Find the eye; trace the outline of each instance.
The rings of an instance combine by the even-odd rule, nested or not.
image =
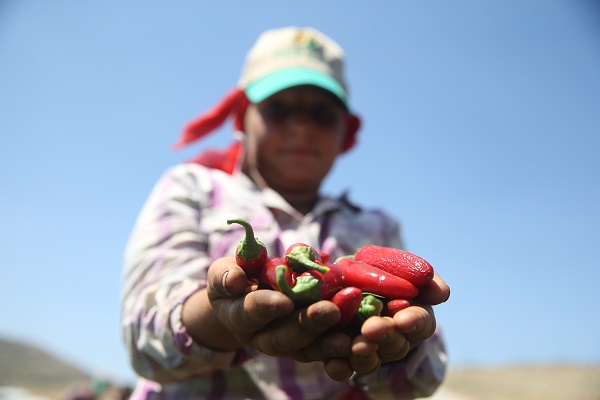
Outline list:
[[[264,116],[268,119],[275,122],[280,122],[285,120],[289,116],[291,112],[290,107],[283,102],[278,100],[273,100],[268,102],[261,107],[261,110]]]
[[[318,104],[313,107],[311,111],[311,116],[314,121],[315,122],[321,125],[331,125],[335,124],[339,121],[341,117],[341,113],[339,110],[332,106],[324,104]]]

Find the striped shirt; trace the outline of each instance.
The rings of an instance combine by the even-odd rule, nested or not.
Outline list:
[[[309,214],[303,215],[290,206],[279,194],[269,188],[260,189],[243,174],[232,175],[190,163],[172,167],[159,180],[139,215],[125,252],[122,293],[122,334],[132,365],[140,376],[132,399],[335,399],[361,386],[371,398],[411,398],[433,392],[442,381],[446,368],[444,344],[439,331],[419,346],[404,360],[383,365],[376,373],[341,382],[330,379],[325,372],[322,363],[301,363],[285,357],[272,357],[249,348],[228,352],[220,352],[204,347],[193,341],[183,325],[181,317],[182,304],[192,293],[206,286],[207,271],[212,262],[221,257],[233,256],[242,236],[239,226],[226,224],[227,218],[240,217],[250,222],[257,237],[266,245],[269,255],[282,255],[289,245],[299,242],[307,243],[331,255],[332,259],[355,252],[358,247],[368,244],[402,248],[399,224],[381,210],[364,210],[350,204],[344,196],[338,198],[322,197]]]

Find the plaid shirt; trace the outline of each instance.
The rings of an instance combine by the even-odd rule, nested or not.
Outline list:
[[[157,184],[140,213],[126,250],[122,292],[122,333],[133,367],[142,376],[131,399],[335,399],[360,386],[373,398],[411,398],[433,392],[442,381],[446,367],[443,341],[438,331],[404,360],[383,365],[378,372],[343,382],[334,381],[327,376],[321,363],[300,363],[286,357],[274,357],[246,348],[233,352],[218,352],[194,343],[181,321],[182,304],[192,293],[206,286],[207,270],[213,261],[223,256],[233,256],[243,233],[237,224],[227,225],[226,220],[232,217],[242,217],[252,224],[256,235],[266,246],[269,254],[282,255],[288,246],[297,242],[307,243],[331,255],[332,259],[352,253],[360,246],[374,244],[402,248],[398,223],[380,210],[363,210],[350,204],[345,198],[321,198],[311,212],[305,215],[299,213],[272,189],[259,189],[243,174],[230,175],[192,163],[179,165],[167,171]]]

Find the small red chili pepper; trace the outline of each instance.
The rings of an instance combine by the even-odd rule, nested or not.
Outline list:
[[[322,264],[326,264],[330,262],[330,254],[326,253],[322,251],[319,251],[317,252],[321,260],[320,261],[316,261]]]
[[[330,299],[334,294],[345,286],[343,273],[339,266],[335,264],[330,263],[325,265],[330,269],[326,274],[315,270],[310,270],[303,273],[300,275],[309,275],[314,277],[320,281],[321,299]]]
[[[287,266],[286,260],[284,258],[274,257],[270,257],[262,271],[260,278],[259,284],[267,285],[271,289],[281,291],[277,279],[277,266],[283,266],[287,268],[284,272],[284,276],[285,280],[290,287],[294,286],[296,282],[296,274],[291,271]]]
[[[311,276],[299,276],[288,267],[284,258],[273,257],[267,262],[263,271],[259,285],[265,285],[274,290],[284,293],[296,303],[300,305],[308,305],[320,300],[320,289],[318,280]]]
[[[347,287],[336,292],[330,300],[340,309],[341,314],[341,318],[336,325],[329,329],[336,331],[344,329],[353,319],[358,311],[363,298],[361,290],[355,287]]]
[[[285,259],[286,258],[272,257],[266,264],[261,275],[259,285],[266,285],[270,289],[279,291],[285,294],[300,305],[308,305],[320,300],[320,283],[317,278],[309,275],[300,276],[289,268]]]
[[[418,295],[418,288],[409,281],[361,261],[355,261],[348,258],[339,258],[335,264],[339,265],[343,278],[344,286],[355,286],[359,288],[364,292],[372,293],[387,298],[402,298],[409,299]]]
[[[301,275],[297,277],[293,287],[289,285],[286,279],[286,274],[288,269],[290,268],[279,265],[276,269],[277,281],[280,291],[292,299],[297,304],[301,306],[306,306],[321,300],[320,291],[320,281],[312,276],[310,275]]]
[[[328,273],[329,268],[323,265],[319,252],[309,245],[302,243],[297,243],[288,247],[286,251],[285,257],[290,268],[295,271],[301,273],[310,270],[315,270],[324,273]]]
[[[354,260],[358,261],[362,261],[395,275],[403,278],[418,286],[421,286],[432,280],[434,275],[434,269],[426,260],[412,253],[402,250],[393,248],[374,245],[368,245],[359,249],[354,256]]]
[[[393,299],[384,302],[384,308],[382,312],[382,315],[393,317],[397,312],[409,307],[411,305],[409,300],[403,299]]]
[[[245,272],[248,277],[252,279],[257,279],[260,275],[263,268],[267,260],[267,251],[265,245],[259,240],[255,238],[252,226],[242,218],[227,219],[228,224],[236,223],[242,225],[245,230],[245,238],[241,241],[236,250],[236,262]]]

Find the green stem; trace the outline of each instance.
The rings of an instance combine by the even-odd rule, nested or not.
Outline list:
[[[234,218],[226,220],[229,225],[235,223],[239,224],[243,226],[245,230],[245,237],[240,243],[238,250],[238,254],[245,260],[253,259],[259,257],[265,249],[265,245],[255,238],[253,229],[250,223],[245,220],[241,218]]]
[[[313,251],[310,247],[304,246],[298,246],[293,249],[290,253],[286,255],[290,268],[298,272],[304,272],[309,269],[315,270],[323,274],[327,273],[330,269],[327,267],[314,261],[314,255]]]
[[[308,305],[320,300],[320,284],[319,280],[311,276],[297,276],[295,286],[291,288],[286,278],[287,267],[283,265],[276,266],[276,277],[279,290],[286,295],[299,304]]]

